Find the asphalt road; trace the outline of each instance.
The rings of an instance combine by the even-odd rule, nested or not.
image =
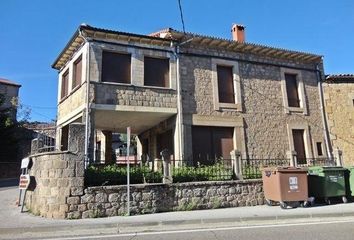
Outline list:
[[[342,220],[312,223],[288,223],[272,225],[272,224],[257,226],[238,226],[233,227],[200,229],[178,230],[173,230],[157,232],[148,232],[121,234],[116,234],[93,236],[81,236],[60,238],[60,237],[50,239],[63,240],[85,239],[89,240],[98,239],[109,240],[113,239],[126,240],[178,240],[182,239],[205,240],[213,239],[220,240],[228,240],[232,239],[239,240],[254,240],[258,239],[263,240],[275,240],[279,239],[284,240],[352,240],[354,235],[354,219],[346,220]]]

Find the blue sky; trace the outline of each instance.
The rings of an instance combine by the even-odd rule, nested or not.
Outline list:
[[[98,1],[88,0],[73,1],[68,0],[54,1],[33,0],[29,1],[19,0],[0,0],[0,76],[17,82],[21,84],[20,94],[21,102],[32,109],[31,120],[48,121],[55,118],[57,101],[57,72],[50,67],[53,62],[77,28],[80,23],[87,23],[93,26],[142,34],[153,32],[163,28],[170,27],[182,30],[177,0],[146,0],[136,1],[102,0]],[[227,38],[231,38],[230,31],[231,23],[240,23],[246,25],[246,41],[256,43],[295,50],[304,51],[324,55],[325,73],[354,73],[354,0],[312,0],[257,0],[181,0],[183,9],[186,31]]]

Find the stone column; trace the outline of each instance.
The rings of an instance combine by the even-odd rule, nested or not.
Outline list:
[[[241,152],[238,150],[234,150],[230,152],[231,157],[232,161],[232,165],[233,173],[237,180],[238,179],[243,179],[242,172],[242,165]]]
[[[343,166],[342,153],[342,151],[337,148],[338,149],[334,149],[333,152],[333,156],[337,167],[338,166]]]
[[[105,159],[105,163],[108,164],[114,164],[116,162],[115,159],[112,158],[112,132],[110,131],[102,131],[102,133],[104,136],[104,142],[105,142],[104,146],[105,156],[104,154]]]
[[[297,167],[297,155],[296,151],[287,151],[287,153],[286,154],[288,159],[290,159],[290,166],[295,167]]]
[[[170,157],[170,153],[168,149],[165,149],[161,151],[160,154],[162,158],[163,164],[163,183],[168,184],[173,182],[171,171],[171,164]]]

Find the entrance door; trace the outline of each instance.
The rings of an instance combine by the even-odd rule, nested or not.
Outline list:
[[[157,136],[157,153],[160,158],[160,152],[165,149],[168,149],[171,155],[175,154],[174,153],[173,133],[173,132],[171,131],[173,130],[169,130],[165,132],[158,135]]]
[[[300,164],[306,164],[306,154],[304,140],[304,130],[297,129],[295,130],[296,129],[292,130],[293,135],[294,147],[295,152],[296,150],[297,156],[297,163]]]

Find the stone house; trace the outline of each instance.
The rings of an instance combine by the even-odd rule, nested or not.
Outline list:
[[[284,158],[296,151],[298,163],[306,163],[307,159],[325,157],[329,154],[329,144],[326,140],[327,129],[321,106],[321,97],[319,89],[323,75],[322,57],[318,55],[249,43],[245,42],[245,28],[240,25],[232,25],[232,40],[182,32],[169,28],[147,35],[129,33],[98,28],[82,24],[69,41],[52,66],[59,73],[58,95],[57,144],[63,150],[68,149],[68,125],[74,122],[85,123],[85,156],[87,161],[96,161],[98,151],[103,149],[106,163],[112,161],[112,133],[124,133],[129,126],[136,141],[137,155],[158,158],[161,149],[169,149],[175,159],[193,159],[201,162],[217,158],[230,159],[230,151],[237,150],[241,152],[243,158]]]
[[[325,102],[325,107],[327,116],[331,142],[334,149],[339,149],[343,151],[343,160],[345,165],[354,165],[354,91],[354,74],[340,74],[338,75],[328,75],[323,85]]]
[[[5,99],[4,104],[0,107],[3,109],[7,108],[11,108],[11,114],[10,116],[13,121],[17,120],[16,119],[17,109],[16,103],[17,104],[19,89],[22,86],[8,79],[0,78],[0,94],[4,95]]]

